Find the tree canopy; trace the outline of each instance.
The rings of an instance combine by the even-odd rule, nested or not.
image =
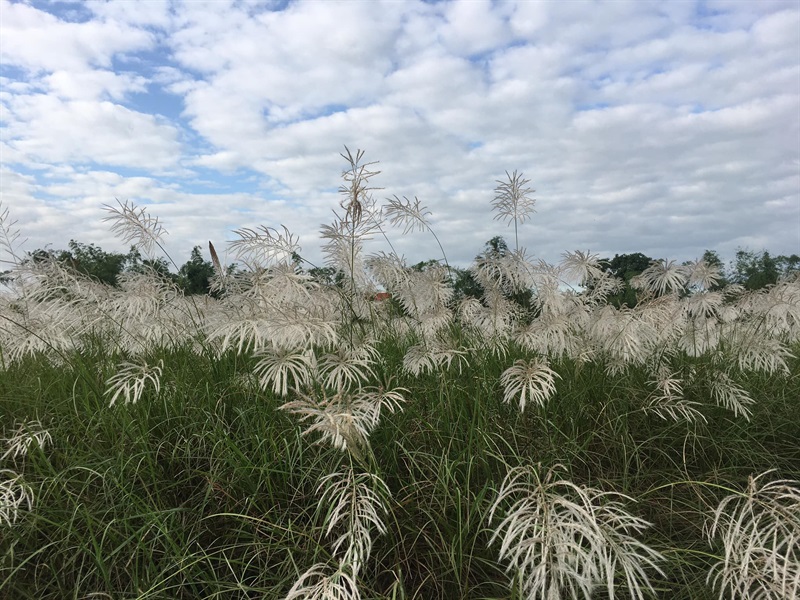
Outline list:
[[[187,295],[210,293],[210,279],[214,273],[213,263],[203,257],[200,245],[193,247],[189,259],[173,274],[164,258],[144,259],[133,246],[128,253],[108,252],[96,245],[70,240],[67,250],[38,249],[28,254],[28,260],[54,259],[71,269],[95,280],[116,287],[119,276],[127,272],[137,273],[153,271],[171,280]],[[729,283],[739,284],[750,290],[759,289],[777,283],[780,279],[800,274],[800,255],[773,255],[766,250],[756,251],[739,248],[727,269],[716,251],[706,250],[701,258],[707,263],[718,267],[723,276],[715,290]],[[625,254],[616,254],[613,258],[600,260],[606,271],[623,281],[622,290],[608,298],[609,303],[618,307],[624,306],[633,307],[637,304],[636,292],[630,284],[631,279],[640,274],[653,263],[654,259],[640,252]],[[470,269],[452,267],[451,272],[455,301],[467,297],[482,298],[484,290]],[[476,256],[476,260],[506,256],[510,251],[504,237],[497,235],[485,242],[482,252]],[[308,272],[318,283],[335,285],[341,283],[342,274],[329,267],[313,267]],[[528,307],[532,300],[532,291],[508,293],[509,300]],[[420,271],[439,264],[438,260],[430,259],[409,267]],[[7,273],[0,273],[0,281],[7,277]],[[298,255],[297,264],[303,260]]]

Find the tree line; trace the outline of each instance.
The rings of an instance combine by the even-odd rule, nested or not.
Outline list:
[[[200,245],[192,249],[189,259],[181,266],[177,268],[177,273],[171,271],[169,262],[164,258],[149,259],[142,257],[141,253],[133,246],[127,253],[109,252],[94,244],[85,244],[71,239],[66,250],[38,249],[28,253],[26,260],[35,262],[54,260],[68,269],[86,276],[94,280],[115,287],[119,286],[119,277],[126,273],[136,273],[153,272],[173,282],[185,294],[190,295],[210,293],[210,279],[215,272],[212,263],[203,258]]]
[[[186,295],[208,294],[214,270],[213,263],[203,257],[200,245],[192,248],[189,259],[174,272],[165,258],[145,259],[133,246],[127,253],[107,252],[98,246],[70,240],[67,250],[38,249],[28,254],[28,261],[55,260],[74,271],[111,286],[117,286],[121,274],[153,271],[170,280]],[[716,251],[706,250],[702,257],[705,262],[719,268],[723,276],[718,285],[719,289],[730,283],[738,284],[749,290],[761,289],[800,272],[800,255],[773,255],[766,250],[756,251],[740,248],[727,267]],[[636,293],[630,282],[632,278],[640,274],[656,260],[639,252],[627,254],[617,254],[612,258],[602,259],[601,263],[608,272],[622,280],[622,290],[609,298],[609,302],[617,306],[625,305],[632,307],[637,303]],[[482,297],[482,290],[469,269],[455,267],[450,270],[456,297]],[[496,236],[486,242],[481,253],[476,256],[477,260],[505,256],[510,250],[503,236]],[[335,285],[340,277],[331,267],[311,267],[306,272],[320,283]],[[423,270],[440,262],[434,259],[414,264],[411,269]],[[528,304],[532,298],[529,290],[512,299],[521,304]],[[302,271],[303,258],[295,256],[296,267]],[[237,266],[231,265],[227,269],[234,270]]]

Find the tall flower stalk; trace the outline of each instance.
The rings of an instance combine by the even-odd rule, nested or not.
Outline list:
[[[530,180],[524,178],[522,174],[515,170],[511,175],[506,171],[507,181],[497,180],[497,186],[495,190],[495,196],[492,202],[492,206],[496,213],[495,220],[503,220],[514,224],[515,244],[515,250],[519,251],[518,225],[528,220],[533,213],[536,201],[531,195],[535,190],[526,187]]]

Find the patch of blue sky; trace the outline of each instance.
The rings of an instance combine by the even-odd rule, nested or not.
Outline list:
[[[314,106],[304,107],[300,113],[290,118],[282,117],[278,111],[276,111],[277,116],[273,116],[271,109],[267,107],[261,110],[261,114],[264,126],[273,129],[279,129],[303,122],[329,117],[338,114],[342,114],[353,108],[366,105],[355,103],[351,105],[337,104],[328,104],[320,106]]]
[[[333,103],[334,104],[329,104],[322,107],[317,112],[317,117],[323,117],[333,115],[333,114],[347,112],[351,107],[343,104]]]
[[[14,164],[13,172],[26,177],[32,177],[38,180],[42,175],[42,173],[47,167],[43,165],[41,167],[37,168],[22,164],[8,162],[3,156],[3,164],[6,165]]]
[[[0,62],[0,77],[4,77],[16,81],[26,82],[28,73],[24,68],[5,62]]]
[[[611,105],[606,102],[593,102],[591,103],[583,103],[575,105],[575,110],[578,112],[586,112],[591,111],[602,110],[610,107]]]
[[[93,13],[84,2],[60,0],[30,0],[24,3],[31,5],[38,10],[52,14],[62,21],[78,23],[89,22],[93,17]]]
[[[161,86],[152,83],[148,85],[148,92],[134,92],[129,94],[125,102],[127,107],[138,112],[149,114],[159,115],[172,121],[188,126],[188,123],[181,116],[184,108],[182,99],[163,90]]]
[[[482,51],[471,54],[467,56],[467,60],[472,64],[482,68],[486,68],[489,64],[496,52],[495,48],[490,50]]]
[[[222,173],[213,169],[202,167],[193,167],[194,178],[179,180],[180,189],[186,192],[199,194],[206,193],[230,193],[263,194],[264,190],[273,187],[274,183],[269,177],[249,169],[241,168],[231,173]]]
[[[698,0],[695,4],[695,18],[702,19],[717,16],[724,13],[721,9],[710,5],[709,0]]]
[[[698,29],[708,31],[723,31],[720,18],[726,14],[724,10],[711,6],[707,0],[699,0],[695,5],[695,12],[692,26]]]
[[[249,9],[249,16],[254,16],[266,11],[275,12],[279,12],[284,10],[294,3],[293,0],[268,0],[265,2],[258,2],[256,5],[249,1],[245,2],[239,2],[239,4]]]

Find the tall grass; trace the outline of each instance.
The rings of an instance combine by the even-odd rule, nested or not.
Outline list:
[[[524,176],[515,172],[495,190],[494,210],[515,229],[515,250],[482,257],[469,268],[484,294],[479,298],[456,298],[450,269],[426,207],[417,199],[374,200],[376,167],[348,150],[339,207],[321,231],[327,265],[340,275],[333,284],[314,279],[296,263],[300,241],[284,228],[242,228],[229,249],[246,269],[231,274],[217,265],[211,297],[186,297],[154,272],[126,276],[118,289],[99,285],[56,262],[25,260],[7,211],[1,211],[0,241],[13,267],[7,293],[0,296],[0,598],[442,598],[789,598],[798,593],[800,470],[800,281],[785,281],[761,292],[713,288],[720,274],[705,263],[656,262],[636,280],[642,302],[633,309],[615,309],[604,301],[619,286],[590,252],[572,251],[556,266],[533,260],[519,242],[534,206]],[[142,209],[126,202],[109,211],[113,231],[150,252],[166,246],[164,225]],[[434,238],[445,264],[414,271],[396,253],[367,250],[390,238],[391,228]],[[372,300],[380,289],[392,293],[389,302]]]

